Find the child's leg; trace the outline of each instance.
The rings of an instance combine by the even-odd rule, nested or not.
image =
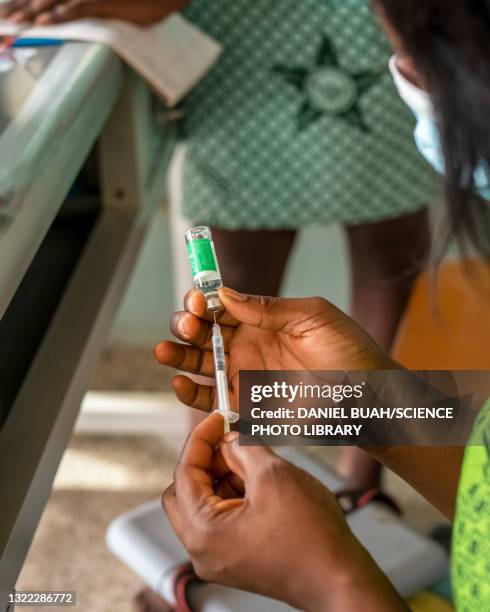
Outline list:
[[[426,263],[430,247],[430,232],[428,210],[423,210],[413,214],[388,221],[365,225],[347,227],[346,231],[349,244],[352,272],[352,315],[378,342],[383,349],[390,351],[400,321],[416,278]],[[353,487],[366,487],[379,485],[381,467],[364,452],[356,448],[346,448],[342,450],[339,471]]]
[[[212,228],[213,237],[224,284],[240,292],[249,293],[259,295],[278,296],[285,268],[295,240],[296,230],[284,230],[232,231]]]
[[[400,320],[405,308],[415,280],[426,264],[430,246],[430,232],[428,210],[423,210],[404,217],[368,225],[352,226],[346,228],[349,245],[352,270],[352,315],[377,341],[384,350],[390,351]]]

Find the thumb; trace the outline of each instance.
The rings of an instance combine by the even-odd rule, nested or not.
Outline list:
[[[240,322],[248,325],[266,330],[275,331],[300,336],[305,332],[311,330],[320,319],[324,321],[329,310],[335,311],[335,307],[322,298],[293,299],[253,296],[242,294],[228,288],[221,288],[218,293],[227,311]]]
[[[239,435],[236,431],[227,435],[220,448],[223,458],[231,472],[237,476],[244,484],[246,493],[252,493],[257,483],[260,483],[262,474],[269,469],[272,464],[281,459],[270,448],[262,446],[240,446],[239,441]]]

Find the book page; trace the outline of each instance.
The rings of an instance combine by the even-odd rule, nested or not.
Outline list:
[[[178,13],[174,13],[156,25],[146,28],[137,27],[128,23],[116,20],[85,19],[59,25],[29,28],[6,21],[0,21],[0,35],[16,36],[20,38],[56,38],[66,41],[79,41],[99,43],[109,47],[141,76],[163,99],[169,107],[175,106],[205,75],[217,60],[222,50],[219,44],[194,26]]]

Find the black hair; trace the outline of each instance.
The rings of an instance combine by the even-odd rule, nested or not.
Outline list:
[[[452,239],[456,237],[464,252],[471,245],[484,257],[490,260],[490,203],[475,197],[474,173],[480,164],[486,165],[490,174],[490,0],[374,0],[374,9],[380,9],[401,40],[405,51],[412,59],[418,71],[430,90],[437,115],[446,169],[445,176],[445,199],[448,211],[447,227],[441,243],[440,258]]]

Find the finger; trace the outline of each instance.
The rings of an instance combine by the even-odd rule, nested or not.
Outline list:
[[[240,499],[244,497],[245,491],[244,483],[234,474],[230,473],[228,476],[219,481],[215,487],[216,494],[220,497],[224,499]]]
[[[206,412],[210,412],[217,407],[217,400],[214,386],[210,386],[198,384],[186,376],[178,375],[171,382],[172,387],[179,401],[188,406]]]
[[[184,341],[195,345],[201,348],[212,349],[212,324],[203,320],[188,312],[178,312],[173,315],[170,326],[172,333],[178,338]],[[228,351],[235,332],[235,328],[222,324],[221,328],[225,349],[225,351]]]
[[[339,318],[340,312],[337,308],[321,298],[293,299],[277,298],[245,295],[228,288],[221,288],[219,292],[220,297],[228,312],[240,322],[263,329],[300,336],[319,327],[319,323],[324,324],[330,318]]]
[[[239,433],[233,432],[226,435],[224,440],[221,445],[220,450],[226,463],[239,480],[243,482],[247,494],[253,494],[257,486],[263,486],[261,475],[270,468],[271,464],[282,461],[270,448],[262,446],[239,446]]]
[[[163,365],[187,372],[212,377],[214,376],[214,367],[213,354],[209,351],[204,351],[192,346],[184,345],[169,341],[164,341],[157,346],[154,350],[154,355],[158,362]]]
[[[182,520],[178,506],[175,489],[175,484],[173,483],[163,492],[162,499],[162,506],[170,522],[172,527],[179,539],[181,538],[183,526],[182,525]]]
[[[21,9],[27,4],[29,0],[12,0],[0,5],[0,17],[4,17],[9,16]]]
[[[60,3],[60,0],[30,0],[30,2],[26,3],[24,7],[23,11],[28,14],[28,19],[32,20],[40,14],[55,6]]]
[[[229,465],[227,464],[219,447],[213,458],[212,471],[213,476],[217,484],[215,487],[217,494],[224,498],[243,496],[244,492],[244,483],[238,476],[231,471]]]
[[[112,16],[114,12],[114,7],[111,3],[98,0],[68,0],[65,2],[56,4],[52,9],[41,14],[35,21],[40,24],[53,24],[91,17],[96,17],[107,18]]]
[[[222,501],[214,492],[211,468],[216,447],[223,437],[224,429],[224,420],[220,414],[215,413],[197,425],[190,434],[182,451],[175,473],[175,484],[176,498],[179,509],[184,515],[191,516],[205,506],[210,507]]]
[[[219,445],[216,451],[213,459],[212,470],[213,475],[216,480],[222,479],[230,473],[230,469],[223,456],[221,452],[221,445]]]
[[[12,8],[9,14],[9,20],[19,23],[24,22],[32,22],[36,14],[36,7],[40,0],[27,0],[23,2],[19,1],[12,4]],[[49,0],[53,4],[60,0]]]
[[[214,315],[206,310],[206,301],[204,295],[196,290],[191,290],[184,296],[184,306],[185,310],[193,314],[199,318],[210,322],[214,322]],[[228,325],[233,327],[237,326],[239,322],[225,310],[217,314],[216,320],[222,325]]]

